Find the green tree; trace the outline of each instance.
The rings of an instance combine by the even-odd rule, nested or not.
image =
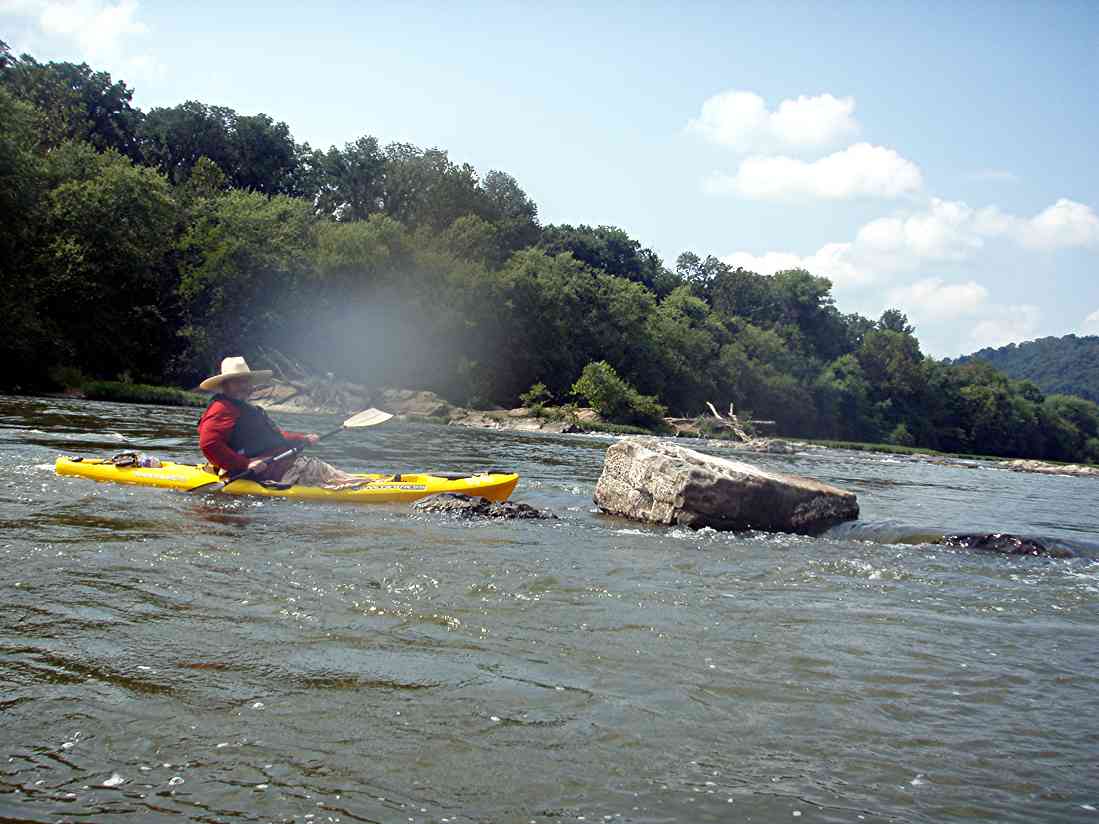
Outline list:
[[[642,395],[627,382],[622,379],[611,365],[604,361],[588,363],[571,389],[572,394],[585,400],[606,419],[615,422],[642,426],[661,427],[666,410],[653,396]]]
[[[35,152],[35,111],[0,85],[0,227],[0,280],[6,287],[0,291],[0,326],[5,330],[0,342],[0,359],[5,365],[0,382],[2,386],[35,385],[54,356],[55,338],[41,309],[44,286],[41,275],[31,266],[34,246],[39,240],[41,206],[44,184],[40,160]]]
[[[616,227],[608,226],[593,227],[584,225],[575,227],[565,224],[545,227],[542,233],[542,245],[548,254],[570,253],[577,259],[597,270],[639,283],[662,295],[669,293],[676,284],[674,277],[666,271],[658,256],[652,250],[644,248],[624,231]]]
[[[499,226],[476,215],[469,214],[458,217],[445,231],[431,239],[425,237],[425,243],[435,242],[442,248],[461,258],[471,261],[477,261],[489,265],[496,265],[500,263],[502,248]]]
[[[316,224],[316,246],[314,269],[322,287],[333,301],[362,299],[380,287],[391,283],[403,273],[407,275],[414,267],[412,241],[406,230],[397,221],[383,214],[375,214],[366,220],[336,223],[320,222]]]
[[[494,169],[488,172],[480,183],[485,203],[484,217],[494,225],[497,235],[495,253],[489,261],[499,266],[514,252],[535,244],[539,238],[541,230],[539,225],[537,206],[511,175]]]
[[[232,187],[270,194],[295,194],[299,186],[297,171],[299,151],[285,123],[275,121],[266,114],[242,115],[227,107],[209,106],[194,100],[172,107],[154,108],[145,117],[140,130],[140,141],[146,162],[155,165],[173,182],[179,184],[187,181],[195,164],[204,157],[216,164],[226,175]]]
[[[884,330],[892,331],[904,335],[914,335],[915,328],[910,324],[906,315],[897,309],[888,309],[882,315],[878,323],[878,328]]]
[[[689,286],[684,285],[677,288],[661,301],[649,322],[655,355],[649,363],[653,373],[646,382],[646,386],[666,400],[672,409],[690,415],[702,413],[707,401],[721,400],[724,394],[719,375],[713,367],[721,346],[728,338],[727,332],[711,313],[707,304],[693,294]]]
[[[872,388],[872,396],[876,403],[884,426],[891,428],[904,421],[920,445],[934,446],[929,424],[924,414],[928,398],[927,374],[923,366],[923,357],[916,339],[910,334],[886,328],[881,328],[867,334],[857,354],[857,359],[867,380]]]
[[[421,149],[410,144],[394,143],[384,149],[385,170],[382,197],[382,204],[385,212],[410,228],[426,226],[439,231],[464,214],[484,214],[485,202],[479,186],[475,170],[467,164],[456,164],[450,161],[447,152],[439,149]]]
[[[756,325],[769,326],[779,322],[783,315],[783,299],[776,289],[774,279],[751,272],[739,267],[733,268],[710,256],[705,262],[686,271],[693,271],[691,278],[696,284],[705,284],[704,293],[716,311],[729,317],[739,317],[747,319]],[[704,288],[700,285],[695,289]]]
[[[57,169],[82,169],[85,173],[61,181],[46,194],[43,221],[43,242],[39,242],[34,267],[41,274],[44,292],[41,307],[63,338],[62,358],[95,376],[113,378],[125,370],[142,376],[159,375],[167,339],[164,310],[170,302],[171,276],[169,256],[175,234],[177,207],[167,181],[154,170],[135,165],[113,150],[97,154],[88,144],[66,144],[50,153],[48,175],[57,176]]]
[[[386,160],[377,140],[370,136],[364,136],[346,145],[342,150],[332,147],[321,159],[321,184],[317,193],[317,208],[320,213],[341,221],[364,220],[384,207]]]
[[[840,357],[822,369],[814,384],[814,394],[821,421],[821,432],[831,438],[879,441],[881,428],[871,396],[872,389],[866,378],[858,359],[854,355],[848,354]]]
[[[110,73],[93,71],[88,65],[63,62],[38,63],[30,54],[15,58],[7,46],[0,40],[0,83],[18,98],[32,105],[36,112],[36,130],[38,146],[43,150],[55,148],[67,141],[87,141],[100,150],[113,149],[133,159],[138,159],[140,155],[137,138],[142,118],[142,113],[131,105],[133,91],[122,81],[112,81]]]
[[[195,215],[178,244],[182,260],[179,294],[183,307],[183,326],[181,333],[187,345],[179,371],[186,375],[196,375],[210,369],[226,354],[253,352],[256,344],[282,345],[292,311],[301,300],[300,287],[312,273],[316,242],[316,222],[310,202],[281,195],[269,198],[258,193],[234,190],[211,199]]]

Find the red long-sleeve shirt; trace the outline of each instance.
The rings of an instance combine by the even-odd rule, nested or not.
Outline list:
[[[235,451],[229,444],[229,438],[239,416],[239,410],[234,404],[221,400],[215,400],[202,416],[198,428],[200,449],[211,463],[232,474],[243,472],[253,458],[246,457]],[[291,441],[304,441],[307,435],[300,433],[280,430],[282,436]]]

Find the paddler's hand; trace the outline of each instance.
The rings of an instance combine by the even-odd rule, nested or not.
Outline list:
[[[267,467],[267,462],[262,459],[257,459],[249,462],[248,467],[248,472],[253,473],[261,471]]]
[[[310,445],[314,445],[319,442],[320,438],[316,433],[310,433],[305,436],[304,440]]]

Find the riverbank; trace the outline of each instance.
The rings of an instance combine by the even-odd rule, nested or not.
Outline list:
[[[480,410],[454,405],[430,391],[388,388],[373,390],[351,384],[327,382],[307,390],[277,381],[258,389],[252,400],[270,412],[296,414],[350,414],[370,406],[377,406],[405,420],[478,429],[555,434],[651,435],[717,445],[757,453],[788,454],[813,450],[842,450],[895,455],[937,464],[973,468],[973,461],[997,462],[1010,471],[1077,477],[1099,477],[1099,466],[963,453],[948,453],[925,448],[891,444],[811,439],[793,439],[750,436],[746,442],[729,430],[707,426],[708,419],[700,416],[695,425],[684,426],[683,419],[669,419],[670,425],[660,431],[604,421],[594,409],[571,406]],[[209,400],[208,394],[172,387],[111,381],[90,381],[65,389],[62,395],[98,401],[196,407],[203,407]]]
[[[66,387],[61,394],[65,396],[97,401],[174,406],[203,407],[209,402],[209,397],[203,394],[174,387],[114,381],[101,381],[95,380]]]

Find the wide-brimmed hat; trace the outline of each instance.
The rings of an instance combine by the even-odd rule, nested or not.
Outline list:
[[[201,382],[198,388],[209,391],[215,391],[226,380],[237,378],[246,378],[254,382],[270,378],[274,373],[270,370],[251,370],[243,357],[228,357],[222,360],[220,374],[212,376]]]

